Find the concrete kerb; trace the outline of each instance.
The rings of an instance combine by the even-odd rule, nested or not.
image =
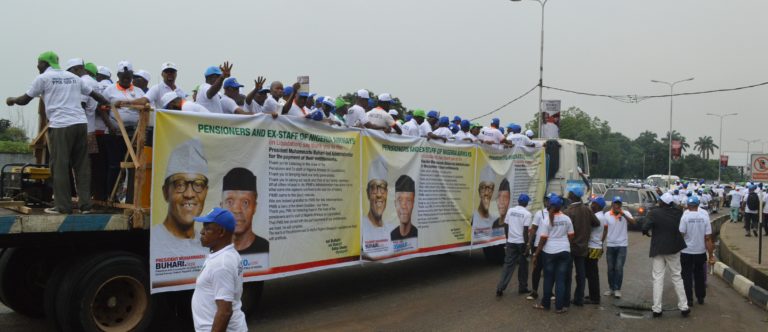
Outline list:
[[[734,270],[721,262],[716,262],[714,268],[714,272],[736,290],[740,294],[748,299],[763,309],[768,310],[768,291],[754,284],[753,282],[739,274]]]

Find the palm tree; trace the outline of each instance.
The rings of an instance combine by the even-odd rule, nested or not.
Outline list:
[[[673,129],[672,134],[672,140],[679,140],[681,143],[681,151],[686,153],[686,149],[690,147],[690,145],[686,142],[686,138],[680,134],[680,133]],[[667,147],[669,144],[669,132],[667,132],[664,137],[661,138],[661,140]]]
[[[703,159],[709,159],[710,153],[714,153],[714,149],[719,147],[713,142],[713,138],[710,136],[706,136],[702,137],[699,137],[697,141],[694,144],[694,149],[699,151],[699,153]]]

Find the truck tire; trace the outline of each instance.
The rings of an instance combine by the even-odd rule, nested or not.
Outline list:
[[[263,292],[264,282],[260,281],[258,282],[248,282],[243,284],[243,293],[241,299],[242,306],[241,309],[244,313],[248,319],[255,317],[256,313],[257,313],[260,299]]]
[[[45,316],[53,330],[58,331],[62,331],[57,323],[56,302],[57,295],[65,277],[69,270],[77,261],[72,258],[65,258],[55,267],[46,285],[44,296],[44,307]]]
[[[484,255],[487,261],[493,264],[499,264],[499,265],[504,263],[505,256],[504,245],[496,245],[494,246],[484,247],[483,250]]]
[[[0,300],[11,309],[18,313],[29,317],[40,318],[44,316],[43,304],[44,300],[45,285],[52,269],[49,265],[45,256],[40,251],[30,248],[6,248],[0,258]]]
[[[72,266],[65,274],[57,293],[55,310],[57,323],[63,331],[144,331],[152,321],[152,309],[147,268],[142,258],[131,253],[123,252],[108,252],[89,256]]]

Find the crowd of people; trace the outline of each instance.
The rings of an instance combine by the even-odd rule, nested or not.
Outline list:
[[[52,214],[72,213],[74,209],[70,200],[70,178],[56,175],[74,172],[78,196],[78,208],[81,213],[89,213],[92,207],[91,198],[105,202],[116,188],[116,200],[130,203],[132,199],[133,170],[128,170],[127,178],[122,176],[120,164],[124,159],[128,148],[118,125],[118,116],[129,136],[133,136],[139,124],[140,109],[148,104],[155,109],[167,109],[187,112],[300,117],[334,126],[364,128],[400,135],[426,138],[434,140],[478,143],[503,148],[518,146],[541,146],[540,142],[533,141],[534,133],[530,129],[524,132],[521,125],[511,123],[504,128],[496,117],[486,127],[455,115],[452,119],[435,110],[414,109],[403,114],[394,108],[398,101],[387,92],[375,96],[363,89],[357,91],[352,100],[323,96],[307,91],[299,82],[287,87],[281,81],[272,81],[267,87],[265,78],[260,76],[254,82],[254,88],[243,94],[244,86],[232,74],[233,64],[226,62],[219,66],[210,66],[202,72],[203,83],[195,87],[191,95],[176,84],[179,67],[170,61],[160,64],[160,80],[152,86],[152,74],[145,70],[136,70],[130,61],[120,61],[117,65],[115,82],[110,68],[75,58],[69,60],[61,67],[57,53],[49,51],[39,55],[37,68],[40,74],[25,94],[5,99],[7,105],[27,105],[35,96],[43,99],[48,123],[49,161],[54,183],[55,206],[45,211]],[[147,145],[151,146],[153,128],[151,122],[147,132]],[[117,118],[111,111],[112,105],[118,109]]]
[[[628,238],[628,226],[637,222],[630,212],[622,208],[622,198],[617,196],[608,200],[601,196],[590,197],[585,204],[583,188],[572,188],[564,198],[552,192],[543,197],[544,208],[534,212],[528,210],[529,195],[519,195],[517,206],[509,209],[504,217],[508,230],[505,261],[500,280],[496,287],[496,297],[502,297],[517,266],[518,294],[527,294],[527,299],[535,301],[534,309],[550,310],[553,301],[557,313],[567,312],[572,305],[580,307],[586,304],[600,304],[602,295],[621,299],[624,264],[627,258]],[[643,234],[652,236],[649,255],[653,262],[652,278],[653,282],[653,318],[662,316],[662,295],[665,272],[669,270],[678,298],[678,307],[684,317],[688,316],[695,300],[702,305],[706,296],[706,265],[715,263],[709,213],[700,207],[701,201],[698,195],[690,195],[682,202],[671,192],[661,194],[658,207],[650,212],[642,226]],[[609,289],[601,294],[598,263],[605,253]],[[528,281],[528,255],[531,261],[530,288]]]

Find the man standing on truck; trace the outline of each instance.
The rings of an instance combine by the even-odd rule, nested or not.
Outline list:
[[[207,161],[203,154],[203,148],[201,142],[195,138],[184,142],[176,147],[170,155],[162,189],[164,198],[168,204],[168,212],[163,223],[153,227],[150,233],[153,246],[158,248],[158,252],[166,256],[172,253],[180,253],[185,256],[199,251],[199,244],[194,227],[194,218],[202,213],[208,189],[208,172]]]
[[[81,78],[60,68],[58,55],[50,51],[41,54],[38,58],[37,68],[40,74],[26,93],[17,97],[7,97],[6,102],[7,106],[26,105],[35,97],[42,97],[45,105],[45,112],[48,119],[48,148],[50,152],[50,169],[54,184],[54,207],[45,209],[48,214],[72,213],[72,205],[69,174],[74,171],[77,188],[79,208],[82,213],[89,213],[91,208],[90,167],[87,148],[87,117],[81,103],[84,96],[89,96],[102,105],[109,103],[103,96],[84,83]]]
[[[393,250],[392,245],[390,232],[384,227],[383,217],[387,202],[388,186],[387,179],[388,171],[384,158],[380,157],[371,162],[368,173],[368,182],[366,191],[369,202],[369,211],[366,215],[362,217],[361,225],[363,237],[363,256],[370,260],[382,259],[391,256]]]
[[[226,209],[233,214],[237,223],[234,234],[234,239],[235,249],[241,254],[269,253],[269,242],[265,239],[255,234],[252,228],[252,221],[258,205],[257,180],[256,176],[248,169],[238,167],[230,170],[223,178],[221,207]]]
[[[247,331],[248,329],[242,307],[241,297],[243,292],[243,270],[242,259],[234,247],[233,236],[236,226],[235,218],[230,211],[216,207],[207,216],[193,218],[195,221],[203,223],[200,239],[202,246],[210,249],[210,253],[206,259],[201,272],[196,281],[191,303],[192,314],[195,330],[199,332],[205,331],[220,332],[226,331],[231,332]]]

